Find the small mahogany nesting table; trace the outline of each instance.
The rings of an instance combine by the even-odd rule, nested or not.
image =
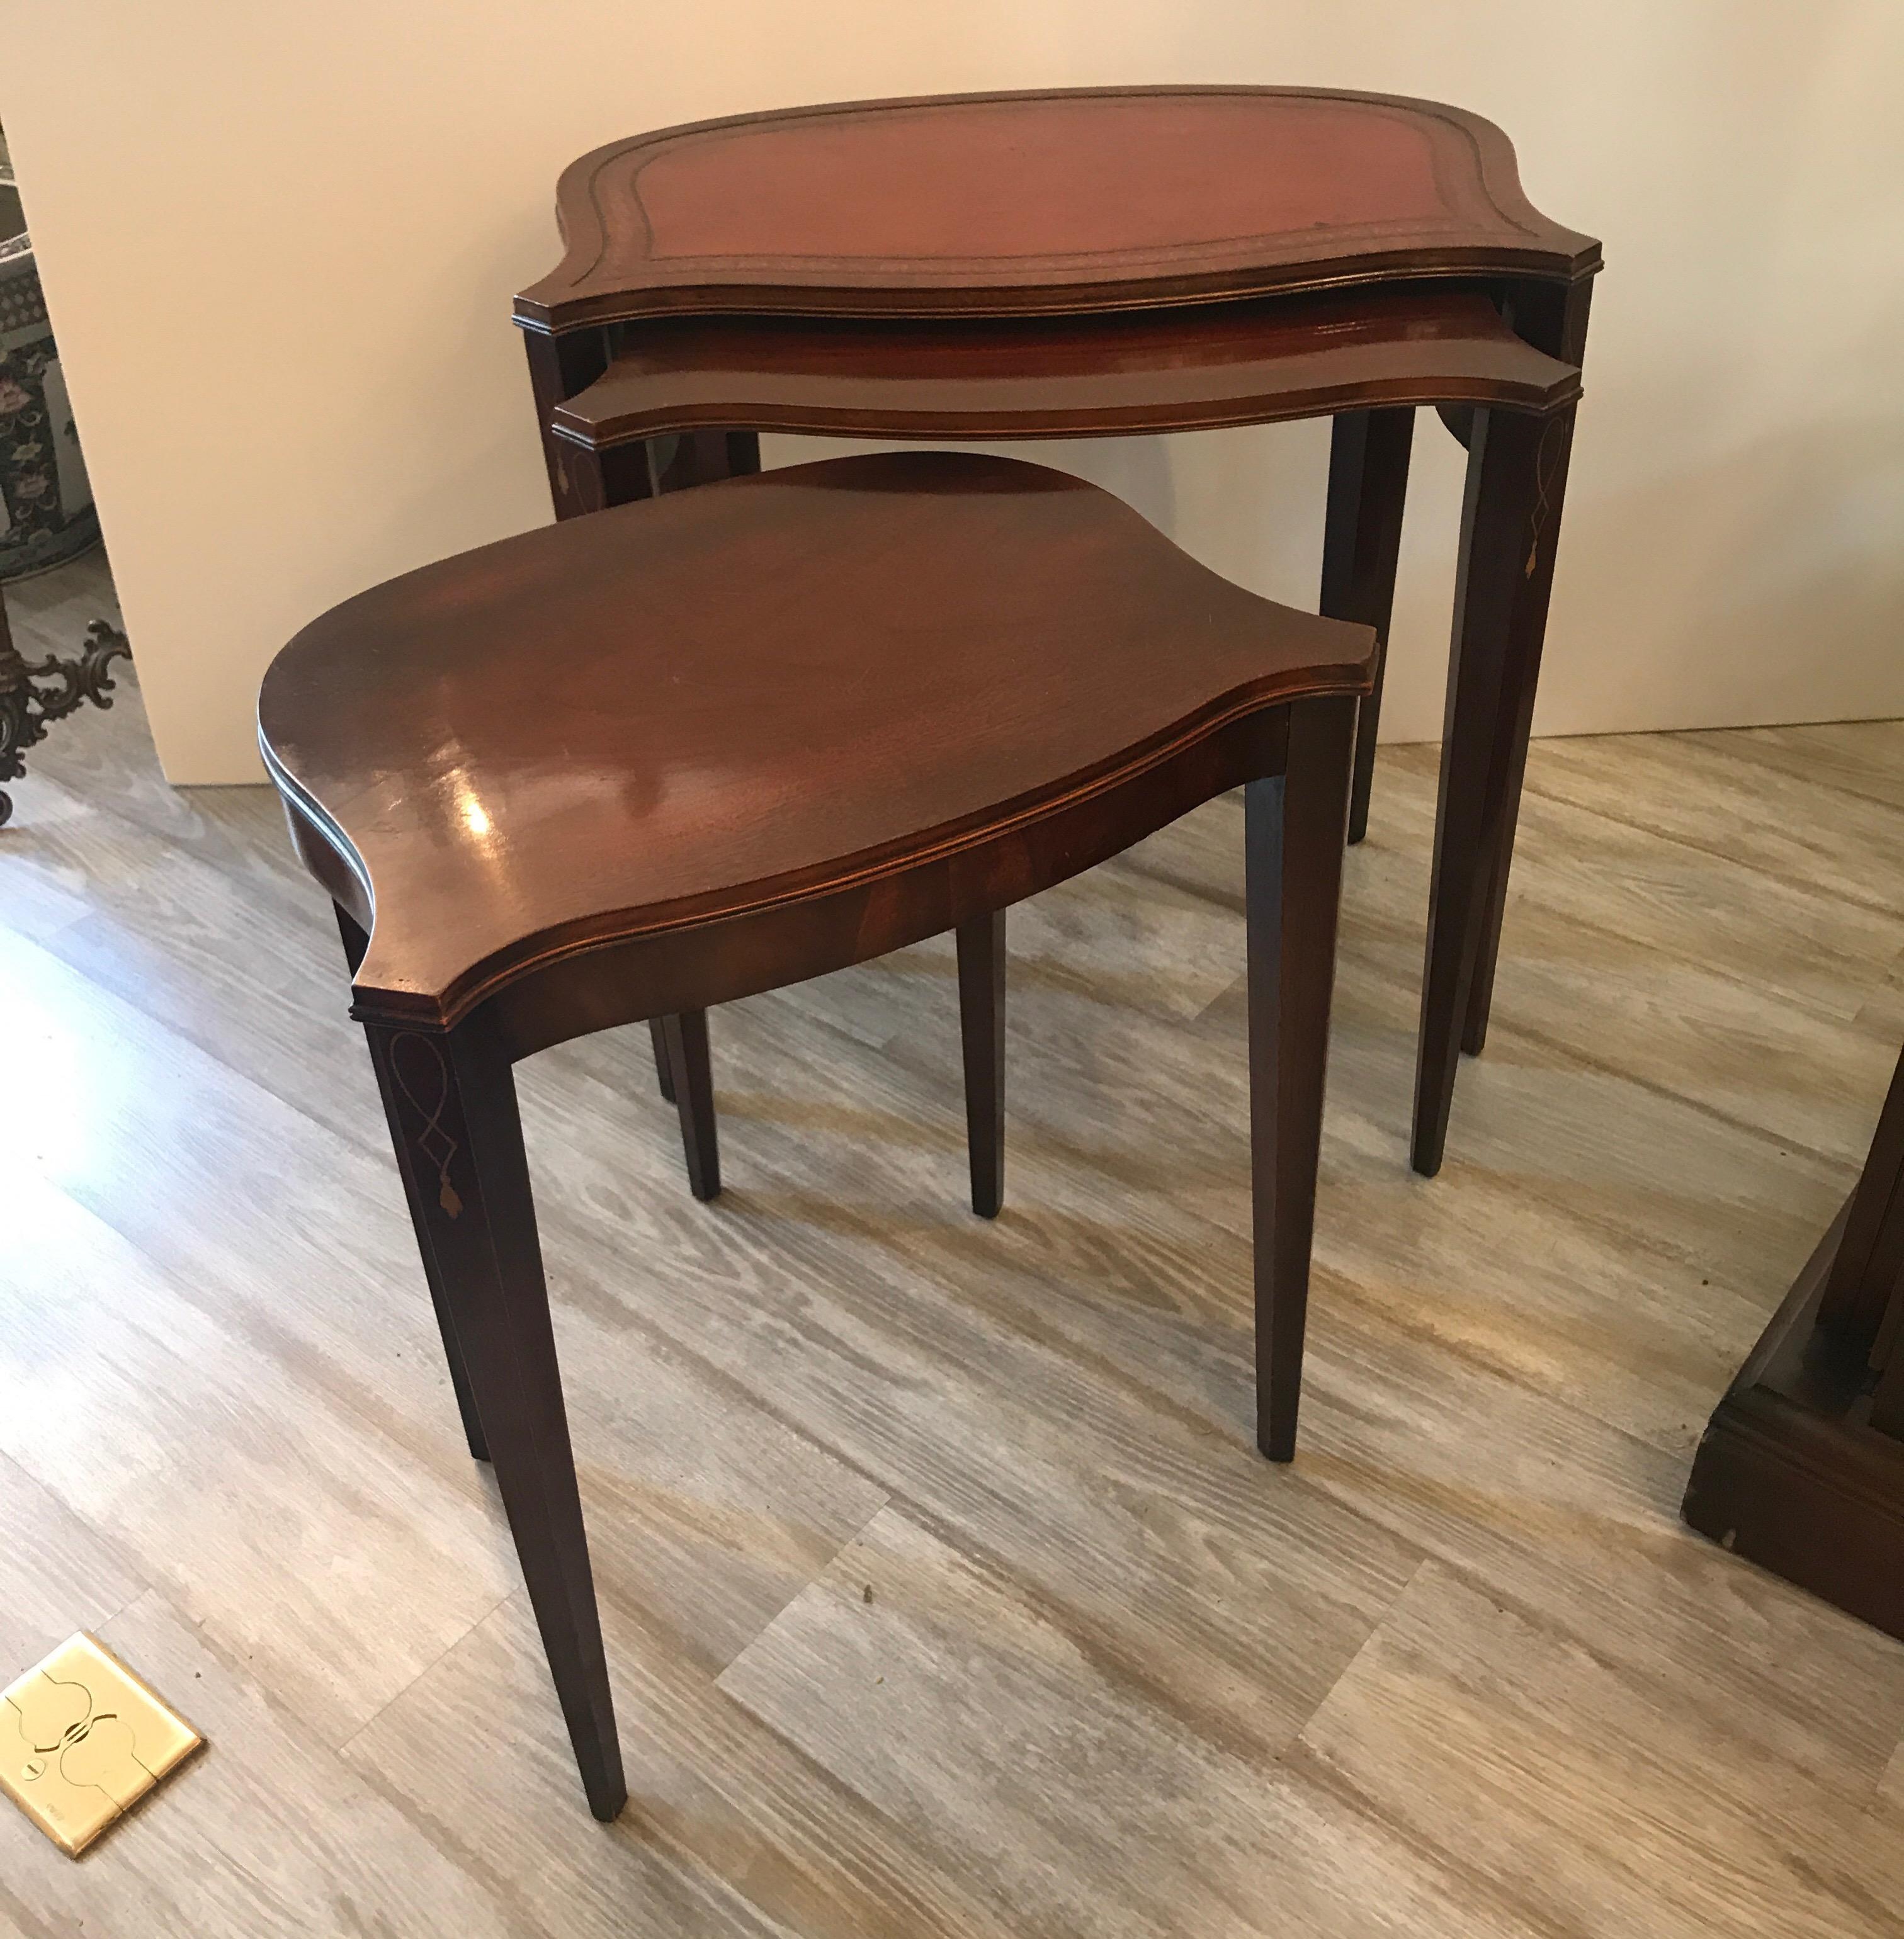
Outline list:
[[[1129,434],[1330,415],[1334,419],[1320,610],[1387,633],[1415,406],[1433,403],[1469,452],[1422,999],[1411,1158],[1424,1174],[1441,1164],[1459,1050],[1479,1051],[1487,1023],[1599,245],[1539,215],[1522,194],[1507,138],[1479,116],[1430,102],[1321,90],[1206,87],[970,96],[808,107],[681,126],[611,144],[573,163],[557,188],[564,260],[517,298],[556,512],[564,518],[757,468],[761,430],[913,441]],[[656,1030],[663,1088],[679,1104],[696,1191],[718,1189],[704,1021]],[[1382,673],[1360,712],[1349,839],[1365,828]]]
[[[995,1213],[1002,1186],[1004,909],[1090,867],[1224,790],[1244,787],[1248,1014],[1260,1446],[1278,1460],[1294,1451],[1340,874],[1356,705],[1372,680],[1372,632],[1278,607],[1207,571],[1110,495],[1065,475],[999,458],[910,452],[792,467],[529,533],[415,572],[349,601],[306,629],[268,670],[259,701],[260,743],[303,859],[333,899],[471,1449],[494,1469],[593,1810],[612,1819],[626,1793],[510,1065],[583,1033],[699,1009],[956,932],[974,1209]]]

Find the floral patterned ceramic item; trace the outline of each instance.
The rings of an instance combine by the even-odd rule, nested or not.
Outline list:
[[[0,163],[0,580],[20,577],[62,562],[96,542],[98,524],[37,270],[10,168]]]

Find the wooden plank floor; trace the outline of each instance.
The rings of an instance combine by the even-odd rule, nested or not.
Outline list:
[[[1490,1046],[1462,1074],[1444,1173],[1425,1183],[1404,1161],[1435,750],[1385,753],[1368,842],[1349,857],[1301,1453],[1281,1472],[1252,1453],[1239,806],[1227,800],[1011,918],[1008,1199],[995,1228],[965,1213],[952,959],[941,942],[717,1016],[727,1195],[693,1204],[638,1030],[534,1059],[521,1084],[632,1791],[614,1828],[586,1816],[488,1475],[465,1453],[327,910],[292,860],[270,793],[167,789],[129,680],[113,712],[75,717],[37,750],[0,848],[0,1678],[83,1624],[122,1652],[207,1734],[211,1750],[77,1865],[0,1811],[0,1931],[39,1939],[279,1935],[1896,1935],[1904,1918],[1904,1648],[1689,1535],[1675,1508],[1703,1419],[1849,1185],[1904,1026],[1904,723],[1555,742],[1536,747]],[[24,650],[69,650],[110,591],[96,561],[11,592]]]

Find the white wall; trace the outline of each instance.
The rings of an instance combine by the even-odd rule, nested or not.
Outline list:
[[[1213,79],[1346,85],[1448,99],[1492,116],[1513,135],[1536,203],[1606,243],[1537,729],[1551,732],[1904,714],[1904,14],[1898,0],[1619,0],[1540,6],[1519,0],[706,0],[669,7],[628,0],[327,0],[321,7],[230,0],[0,0],[0,96],[162,756],[178,782],[254,779],[251,712],[257,675],[278,644],[326,604],[384,576],[549,516],[510,295],[553,264],[553,185],[561,165],[587,148],[644,127],[791,102],[945,90]],[[1056,449],[1059,459],[1113,485],[1212,565],[1266,592],[1313,599],[1327,430],[1311,425]],[[1420,422],[1386,723],[1397,738],[1438,734],[1460,473],[1457,449],[1428,417]]]

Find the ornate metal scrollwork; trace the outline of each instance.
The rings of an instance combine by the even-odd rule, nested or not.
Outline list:
[[[113,659],[131,657],[126,636],[102,619],[90,624],[85,646],[77,659],[50,656],[39,662],[29,662],[14,649],[3,622],[0,622],[0,784],[15,780],[24,774],[24,752],[44,739],[48,726],[89,702],[102,708],[111,708],[114,686],[108,671]],[[11,819],[13,803],[3,787],[0,787],[0,827]]]

